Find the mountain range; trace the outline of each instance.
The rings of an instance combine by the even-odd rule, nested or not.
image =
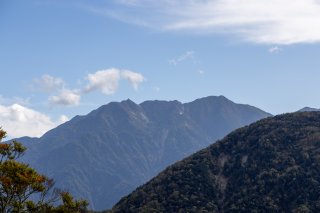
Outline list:
[[[148,101],[138,104],[130,100],[119,102],[112,102],[97,109],[84,116],[78,116],[50,131],[39,138],[31,138],[25,137],[16,139],[29,148],[22,160],[41,172],[55,179],[57,187],[68,190],[77,197],[87,199],[92,209],[99,210],[110,208],[122,197],[132,192],[135,188],[149,180],[168,166],[207,146],[236,128],[242,127],[260,119],[271,115],[253,106],[235,103],[222,96],[212,96],[198,99],[189,103],[183,103],[176,101]]]
[[[222,140],[210,146],[171,166],[150,181],[122,199],[112,210],[112,212],[146,212],[150,213],[155,212],[320,212],[320,112],[301,112],[292,114],[286,114],[261,120],[247,127],[241,128],[229,134]]]

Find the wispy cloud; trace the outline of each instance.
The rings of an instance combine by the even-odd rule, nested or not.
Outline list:
[[[198,72],[196,73],[200,73],[198,74],[202,75],[206,72],[205,71],[200,69],[196,71]]]
[[[67,90],[69,89],[62,89],[58,95],[56,95],[50,96],[48,99],[50,105],[71,106],[74,106],[79,105],[81,97],[80,93],[77,91]]]
[[[124,79],[128,80],[134,89],[137,90],[140,83],[141,84],[144,80],[145,82],[145,79],[143,75],[139,73],[134,72],[129,70],[125,70],[121,71],[121,77]]]
[[[54,77],[46,74],[39,78],[33,80],[32,88],[37,88],[38,91],[48,93],[51,95],[48,98],[48,104],[51,106],[76,106],[80,104],[81,97],[90,93],[94,91],[99,91],[106,95],[111,95],[115,93],[118,89],[120,80],[127,80],[136,91],[140,84],[146,80],[144,76],[140,73],[129,70],[125,70],[114,68],[109,68],[111,69],[100,70],[93,73],[89,73],[85,78],[87,82],[85,86],[80,85],[75,89],[70,89],[66,87],[66,83],[63,79]],[[7,99],[6,101],[0,94],[0,104],[5,102],[8,103]]]
[[[49,116],[29,108],[23,106],[18,104],[15,104],[7,106],[5,105],[0,105],[0,126],[7,132],[9,137],[12,138],[25,136],[38,137],[42,136],[44,133],[60,124],[65,122],[67,119],[66,115],[62,117],[57,122],[53,121]]]
[[[103,14],[126,22],[155,28],[161,30],[183,31],[201,33],[223,33],[237,36],[244,40],[257,43],[278,44],[311,43],[320,41],[320,2],[316,0],[299,0],[295,1],[289,0],[160,0],[156,1],[150,0],[110,0],[104,9],[92,6],[96,13]]]
[[[33,81],[34,83],[31,87],[36,90],[39,90],[43,92],[53,92],[57,90],[59,90],[64,87],[65,83],[62,78],[53,77],[53,76],[46,74],[39,78],[35,78]]]
[[[71,90],[66,87],[66,83],[65,82],[62,78],[56,77],[51,76],[51,75],[46,74],[38,78],[33,79],[33,83],[31,86],[32,89],[40,92],[49,93],[50,95],[48,99],[48,103],[52,106],[58,106],[56,105],[65,106],[74,106],[79,105],[81,97],[81,95],[80,90],[76,89]]]
[[[186,60],[193,60],[191,61],[195,62],[195,52],[193,51],[187,51],[187,52],[176,58],[175,58],[168,60],[168,63],[172,65],[176,65],[175,66],[182,62]]]
[[[17,104],[24,105],[28,105],[26,106],[30,105],[30,97],[25,98],[17,97],[10,97],[12,98],[4,97],[4,96],[0,94],[0,104],[7,105]]]
[[[278,53],[282,51],[282,48],[281,48],[277,46],[274,46],[270,48],[269,47],[268,52],[272,54],[274,53]]]
[[[64,123],[70,120],[66,115],[61,115],[59,118],[58,123]]]

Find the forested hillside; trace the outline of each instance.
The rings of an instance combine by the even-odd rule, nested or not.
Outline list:
[[[237,130],[228,135],[224,139],[169,167],[148,183],[140,187],[113,207],[113,212],[320,212],[320,112],[301,112],[292,114],[287,114],[265,119],[243,128]]]

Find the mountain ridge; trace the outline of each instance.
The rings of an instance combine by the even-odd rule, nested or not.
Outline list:
[[[247,105],[237,104],[223,97],[210,96],[184,104],[178,101],[147,101],[137,104],[130,100],[119,102],[112,102],[102,106],[84,116],[77,116],[54,129],[49,131],[40,138],[34,139],[35,145],[29,142],[27,143],[28,151],[22,160],[28,163],[41,172],[55,179],[58,187],[68,190],[77,197],[85,198],[90,202],[93,209],[100,210],[109,208],[124,195],[129,193],[137,187],[148,180],[169,165],[212,143],[234,129],[271,115],[257,108]],[[207,124],[212,128],[206,128]]]
[[[305,107],[301,109],[296,112],[309,112],[316,111],[320,111],[320,109],[316,108],[309,107]]]
[[[127,196],[123,197],[113,208],[111,212],[228,212],[318,212],[320,208],[319,196],[320,178],[319,172],[320,166],[320,112],[298,112],[271,117],[258,121],[248,126],[240,128],[228,134],[225,138],[194,154],[168,167],[162,172]]]

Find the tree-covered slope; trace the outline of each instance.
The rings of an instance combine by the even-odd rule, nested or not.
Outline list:
[[[171,166],[147,183],[137,189],[113,207],[113,212],[248,212],[320,212],[320,112],[301,112],[299,113],[287,114],[261,120],[249,126],[237,130],[228,135],[222,140]]]
[[[305,107],[297,111],[300,112],[307,112],[316,111],[320,111],[320,109],[308,107]]]
[[[121,102],[115,102],[102,106],[85,116],[77,116],[70,121],[48,132],[42,137],[38,139],[23,138],[19,141],[26,142],[29,152],[24,156],[24,160],[41,172],[55,179],[58,187],[66,189],[78,197],[88,200],[92,209],[99,210],[112,207],[119,199],[152,178],[169,165],[207,146],[236,128],[240,127],[270,115],[252,106],[234,103],[223,96],[202,98],[190,103],[184,104],[177,101],[148,101],[141,104],[137,104],[129,100]]]

